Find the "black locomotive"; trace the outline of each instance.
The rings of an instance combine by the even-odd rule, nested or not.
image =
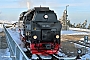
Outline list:
[[[35,7],[32,9],[24,12],[19,16],[21,16],[20,19],[21,20],[23,21],[23,37],[25,38],[26,46],[29,46],[30,50],[32,54],[53,54],[57,53],[58,49],[59,51],[60,46],[60,42],[61,30],[62,26],[60,22],[60,21],[57,20],[57,16],[55,12],[54,11],[49,9],[49,7]]]

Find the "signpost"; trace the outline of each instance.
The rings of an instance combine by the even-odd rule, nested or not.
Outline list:
[[[84,40],[85,46],[85,55],[86,53],[86,44],[88,41],[88,36],[84,36]]]
[[[84,42],[88,42],[88,36],[84,36]]]

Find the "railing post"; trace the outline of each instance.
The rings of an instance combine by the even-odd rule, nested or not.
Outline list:
[[[14,55],[11,49],[10,50],[10,58],[11,56],[12,60],[16,60],[16,56]]]
[[[17,60],[20,60],[20,51],[18,47],[16,47],[16,56]]]

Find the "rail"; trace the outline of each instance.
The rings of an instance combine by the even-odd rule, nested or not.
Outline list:
[[[4,30],[6,37],[9,49],[10,53],[10,58],[11,56],[12,60],[29,60],[27,56],[25,54],[20,47],[16,42],[17,41],[14,41],[8,32],[5,26],[3,25]]]

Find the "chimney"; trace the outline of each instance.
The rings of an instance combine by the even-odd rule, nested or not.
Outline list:
[[[30,4],[28,0],[27,3],[27,8],[30,9]]]

